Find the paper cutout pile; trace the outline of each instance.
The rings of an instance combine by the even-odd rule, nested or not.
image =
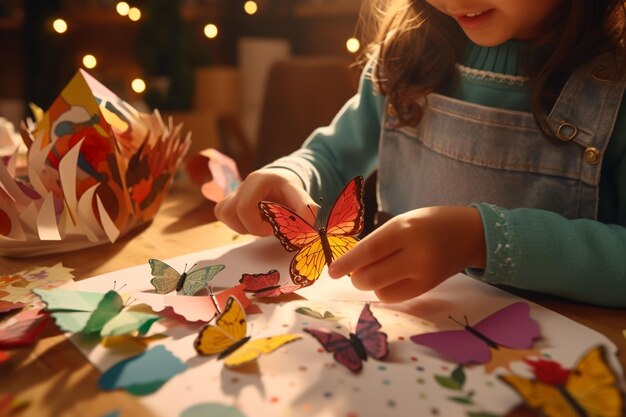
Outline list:
[[[181,125],[174,126],[172,121],[164,122],[157,111],[151,114],[141,113],[122,100],[83,70],[79,70],[46,112],[35,111],[35,120],[21,126],[22,137],[28,148],[26,166],[21,169],[17,168],[17,153],[0,164],[0,254],[14,256],[34,256],[42,254],[57,253],[112,242],[132,229],[152,220],[159,208],[172,182],[175,173],[190,145],[190,134],[181,137]]]

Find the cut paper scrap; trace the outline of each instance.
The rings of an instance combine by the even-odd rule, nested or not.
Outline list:
[[[194,342],[195,350],[201,355],[213,355],[218,354],[218,359],[224,359],[224,364],[228,367],[236,367],[254,361],[262,354],[268,354],[286,344],[301,339],[298,334],[285,334],[276,336],[254,339],[247,335],[247,322],[244,310],[237,300],[231,297],[228,301],[223,313],[217,319],[215,325],[209,324],[203,327]]]
[[[245,414],[235,407],[217,403],[202,403],[191,406],[183,411],[179,417],[246,417]]]
[[[0,349],[8,349],[21,347],[29,345],[35,342],[41,333],[45,329],[50,317],[41,310],[32,309],[20,312],[0,323]]]
[[[73,280],[73,269],[64,267],[61,262],[51,267],[34,267],[9,275],[0,275],[0,300],[10,302],[19,302],[30,305],[34,303],[40,303],[39,298],[31,291],[35,289],[49,289],[61,286]]]
[[[25,305],[24,303],[18,302],[12,302],[1,300],[0,301],[0,315],[3,315],[7,313],[14,312],[17,310],[21,310]]]
[[[164,262],[156,259],[149,259],[149,263],[151,267],[151,273],[153,277],[150,281],[158,294],[166,294],[175,290],[177,293],[188,296],[192,296],[201,290],[206,288],[208,284],[215,276],[219,272],[224,269],[224,265],[212,265],[200,268],[187,272],[180,273]]]
[[[163,346],[159,345],[136,356],[124,360],[114,365],[101,375],[99,382],[100,387],[104,390],[108,391],[116,389],[123,389],[132,394],[137,396],[141,396],[151,394],[157,391],[174,376],[183,372],[187,369],[187,365],[174,355],[167,349]]]
[[[212,201],[217,202],[221,201],[226,195],[233,191],[241,182],[241,177],[238,170],[236,162],[231,158],[213,148],[209,148],[202,151],[188,159],[186,163],[186,170],[191,180],[195,183],[201,186],[201,191],[204,197]]]
[[[24,398],[19,398],[12,394],[0,394],[0,416],[10,416],[17,415],[27,407],[30,405],[31,401]]]
[[[380,331],[382,326],[374,316],[370,308],[369,302],[364,306],[359,317],[355,333],[350,333],[349,337],[333,331],[329,332],[325,330],[306,328],[303,330],[312,335],[322,346],[326,351],[332,353],[335,360],[346,367],[353,372],[359,372],[362,368],[362,363],[369,357],[379,360],[384,359],[389,353],[386,333]]]
[[[24,175],[17,175],[10,161],[0,160],[0,254],[14,256],[31,256],[63,252],[113,242],[129,231],[150,221],[156,214],[191,143],[189,134],[183,138],[180,125],[174,126],[172,121],[164,122],[156,110],[152,115],[138,112],[83,70],[79,70],[45,113],[36,115],[36,121],[23,124],[21,135],[28,148]]]
[[[116,336],[136,333],[140,335],[146,334],[154,322],[160,319],[158,315],[124,308],[123,300],[119,293],[112,290],[105,293],[100,293],[59,289],[33,290],[46,304],[45,310],[50,313],[61,330],[74,333],[81,332],[88,335],[109,336]]]
[[[320,276],[325,265],[330,265],[333,261],[353,247],[357,241],[357,237],[362,231],[364,222],[363,191],[364,178],[359,176],[351,180],[337,198],[331,209],[325,226],[314,227],[292,210],[278,203],[263,201],[258,204],[262,217],[272,226],[273,232],[287,251],[297,251],[290,265],[290,273],[293,283],[302,286],[308,286],[314,283]]]
[[[241,284],[234,287],[206,296],[163,295],[143,292],[133,293],[133,297],[139,301],[149,305],[155,312],[163,312],[165,316],[171,316],[169,310],[178,316],[189,322],[209,322],[218,314],[225,309],[230,296],[236,298],[245,310],[252,303],[244,293],[243,285]]]
[[[434,377],[438,385],[451,392],[447,399],[456,403],[468,406],[473,409],[477,406],[475,398],[475,391],[471,389],[466,388],[467,377],[463,365],[459,365],[448,375],[435,374]],[[498,415],[483,411],[471,411],[468,409],[467,415],[471,417],[499,417]]]
[[[280,273],[276,270],[271,270],[266,273],[249,274],[247,273],[243,274],[239,282],[243,284],[245,288],[244,291],[252,293],[254,297],[264,298],[265,297],[275,297],[286,294],[292,293],[301,287],[297,285],[280,285]]]
[[[330,321],[338,321],[344,318],[340,316],[335,316],[334,314],[327,310],[321,313],[311,308],[307,307],[299,307],[295,309],[296,313],[304,315],[313,318],[321,320]]]
[[[535,378],[531,379],[516,375],[501,375],[500,379],[513,388],[522,398],[527,405],[533,409],[548,417],[573,416],[617,417],[625,415],[626,411],[624,393],[621,389],[619,379],[607,362],[605,348],[601,345],[587,351],[575,366],[571,369],[565,369],[558,363],[552,360],[542,359],[535,361],[529,360],[525,362],[530,365]]]
[[[464,330],[452,330],[414,335],[410,337],[414,343],[425,346],[435,350],[443,356],[459,364],[487,364],[485,370],[488,374],[498,366],[508,367],[509,362],[523,359],[529,356],[538,355],[538,351],[532,349],[533,341],[541,336],[539,325],[530,315],[530,306],[522,301],[507,306],[493,313],[473,326],[468,323],[462,324]]]

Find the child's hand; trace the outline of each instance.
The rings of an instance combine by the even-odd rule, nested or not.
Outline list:
[[[466,207],[431,207],[414,210],[395,217],[367,236],[348,252],[332,263],[328,270],[331,276],[337,278],[350,273],[353,285],[359,290],[374,290],[377,296],[384,302],[399,302],[419,295],[431,289],[449,277],[469,267],[484,268],[485,262],[485,242],[482,222],[477,209]]]
[[[238,233],[262,236],[270,235],[272,231],[271,227],[267,222],[263,221],[258,206],[259,202],[265,200],[280,203],[290,208],[304,218],[309,218],[313,217],[306,204],[310,204],[312,210],[317,213],[318,206],[305,191],[301,179],[289,169],[261,169],[251,173],[236,189],[215,206],[214,212],[217,218]]]

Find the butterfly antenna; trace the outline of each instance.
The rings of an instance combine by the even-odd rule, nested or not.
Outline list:
[[[321,226],[317,218],[317,217],[312,209],[310,205],[307,204],[307,208],[308,208],[312,216],[317,228],[320,229],[321,227]]]
[[[448,316],[449,319],[463,327],[465,327],[465,325],[451,316]],[[466,320],[467,323],[467,316],[465,316]]]
[[[113,290],[118,292],[122,290],[127,284],[123,284],[121,287],[117,288],[116,289],[116,285],[117,281],[115,279],[114,281]]]
[[[194,269],[197,265],[197,261],[196,263],[194,263],[190,269],[190,270]]]

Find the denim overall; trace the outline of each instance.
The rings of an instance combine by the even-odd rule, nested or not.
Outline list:
[[[393,216],[416,208],[441,205],[467,206],[472,203],[489,203],[505,208],[525,207],[549,210],[570,218],[597,218],[599,186],[602,157],[609,141],[624,92],[624,81],[613,82],[616,73],[604,58],[578,69],[567,81],[547,121],[562,143],[556,143],[543,136],[530,113],[487,107],[436,94],[429,94],[423,118],[417,127],[397,127],[394,113],[388,110],[383,118],[380,146],[377,196],[379,211]]]

